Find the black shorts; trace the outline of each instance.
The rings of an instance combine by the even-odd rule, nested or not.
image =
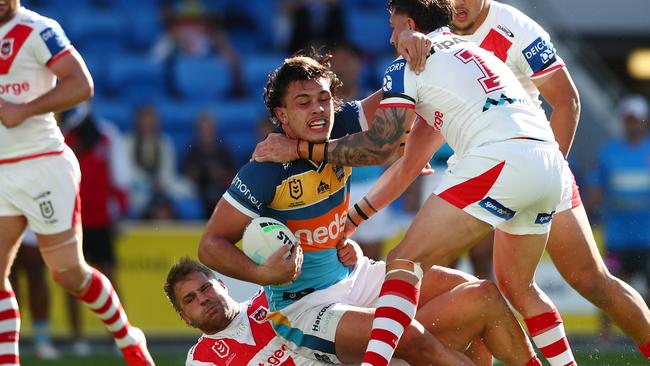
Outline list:
[[[645,280],[650,282],[650,250],[641,248],[629,248],[624,249],[607,249],[607,266],[612,273],[618,277],[629,279],[637,274],[642,274]]]
[[[114,237],[115,239],[115,231],[113,227],[106,227],[108,228],[87,229],[83,229],[83,251],[86,261],[92,265],[98,265],[115,266]]]

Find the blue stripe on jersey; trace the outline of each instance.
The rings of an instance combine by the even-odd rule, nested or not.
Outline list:
[[[521,51],[534,74],[545,69],[556,61],[556,50],[551,42],[539,37]]]
[[[273,324],[273,327],[277,334],[300,347],[304,347],[316,351],[332,354],[336,354],[335,346],[334,342],[329,341],[313,335],[305,334],[299,329],[289,327],[285,325],[277,325]]]
[[[39,34],[47,47],[49,51],[52,56],[56,56],[68,46],[70,42],[63,32],[60,30],[56,30],[52,28],[46,28]]]
[[[277,311],[282,309],[300,299],[289,300],[283,295],[286,293],[298,293],[307,289],[319,290],[324,289],[348,277],[351,271],[351,267],[346,267],[339,261],[337,249],[328,249],[324,250],[311,252],[304,252],[304,258],[300,277],[290,284],[286,286],[264,286],[271,311]]]

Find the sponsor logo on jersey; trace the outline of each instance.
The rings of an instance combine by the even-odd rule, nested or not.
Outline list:
[[[318,217],[304,220],[287,220],[287,226],[293,231],[295,236],[299,239],[304,250],[306,246],[321,248],[335,248],[338,241],[343,232],[347,210],[347,200],[341,204],[328,212]]]
[[[392,79],[390,75],[385,75],[383,81],[383,85],[382,90],[387,92],[391,90],[392,90]]]
[[[300,179],[294,179],[289,182],[290,196],[291,197],[296,200],[300,198],[303,194],[302,183]]]
[[[499,99],[497,100],[488,97],[484,105],[482,112],[484,112],[488,110],[493,106],[501,106],[507,104],[513,104],[518,102],[518,98],[510,98],[506,96],[503,94],[501,94]]]
[[[400,93],[404,91],[403,78],[404,80],[404,72],[406,65],[406,61],[402,59],[399,59],[394,61],[386,70],[384,76],[382,90],[385,92]]]
[[[544,40],[539,36],[536,40],[531,43],[528,47],[524,48],[522,52],[529,65],[534,73],[541,71],[556,61],[556,51],[552,43]]]
[[[225,341],[221,339],[219,340],[218,340],[213,344],[212,349],[220,358],[224,358],[228,356],[230,351],[229,347]]]
[[[233,179],[231,187],[236,191],[238,191],[248,201],[255,207],[260,211],[263,203],[258,198],[254,196],[246,184],[240,179],[238,175]]]
[[[61,52],[69,43],[69,41],[61,31],[56,31],[51,28],[47,28],[39,34],[46,45],[51,55],[55,56]]]
[[[10,38],[8,39],[3,39],[0,43],[0,57],[4,60],[8,59],[13,53],[14,38]]]
[[[484,199],[479,202],[479,205],[496,216],[497,216],[506,220],[510,220],[514,216],[516,212],[504,206],[497,201],[488,196]]]
[[[552,213],[539,213],[536,218],[535,223],[536,224],[542,224],[540,225],[546,224],[551,222],[555,211],[550,212]]]
[[[322,181],[319,184],[318,188],[317,190],[319,194],[322,194],[326,192],[330,189],[330,185]]]
[[[25,81],[21,82],[10,83],[2,85],[0,83],[0,95],[10,94],[16,96],[18,96],[25,92],[29,92],[30,88],[30,83]]]
[[[314,358],[318,361],[324,362],[325,363],[332,364],[335,362],[332,362],[328,355],[322,354],[314,353]]]
[[[266,316],[268,312],[267,308],[263,306],[261,306],[251,314],[250,317],[252,320],[259,324],[262,324],[268,321]]]
[[[439,131],[444,123],[444,115],[443,113],[439,111],[435,111],[434,116],[434,129],[438,130]]]
[[[289,357],[288,348],[285,344],[282,344],[280,348],[276,349],[264,362],[259,362],[257,366],[261,366],[270,365],[275,366],[282,365],[284,360]]]
[[[343,166],[336,164],[338,165],[332,165],[332,169],[338,181],[341,182],[345,176],[345,170]]]
[[[320,310],[316,316],[316,318],[312,326],[312,331],[320,331],[320,326],[323,319],[322,319],[327,310],[333,305],[333,303],[327,305]]]
[[[452,47],[457,44],[462,43],[469,42],[459,37],[451,37],[451,39],[445,39],[444,41],[432,42],[432,48],[436,48],[439,50],[448,49]]]
[[[514,34],[510,31],[510,29],[503,25],[500,24],[496,27],[503,32],[509,37],[514,38]]]

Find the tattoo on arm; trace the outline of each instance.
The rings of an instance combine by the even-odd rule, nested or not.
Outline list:
[[[408,121],[409,125],[407,125],[407,117],[410,111],[404,108],[380,108],[377,111],[373,122],[368,130],[350,135],[340,139],[330,142],[328,153],[328,162],[337,163],[347,166],[381,165],[387,160],[398,146],[405,131],[409,129],[412,122],[412,118]]]

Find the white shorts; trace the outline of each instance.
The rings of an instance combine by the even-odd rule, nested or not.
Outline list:
[[[337,357],[334,344],[336,332],[339,322],[344,313],[352,307],[359,307],[374,308],[385,276],[385,261],[372,261],[366,257],[362,257],[349,277],[326,289],[316,291],[277,312],[267,315],[277,334],[286,339],[288,347],[299,354],[308,358],[333,363],[341,363]]]
[[[39,234],[53,234],[62,232],[71,228],[80,221],[79,185],[81,176],[78,162],[73,152],[67,146],[61,154],[45,156],[11,163],[0,164],[0,216],[26,216],[30,229]]]
[[[559,204],[562,191],[562,175],[564,160],[555,143],[544,142],[525,139],[513,139],[474,148],[453,160],[434,193],[443,199],[478,219],[506,232],[517,235],[547,233],[550,229],[551,220]]]
[[[578,206],[582,204],[581,198],[579,193],[579,189],[574,176],[569,167],[568,162],[564,159],[564,167],[562,177],[562,193],[560,203],[556,209],[556,213],[558,213],[569,210]]]

